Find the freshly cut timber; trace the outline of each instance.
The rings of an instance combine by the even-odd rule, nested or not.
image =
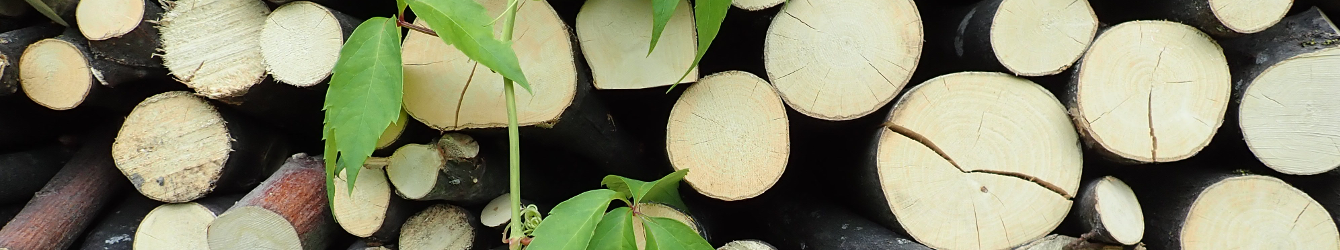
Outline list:
[[[19,64],[22,55],[25,49],[31,44],[40,40],[50,38],[59,35],[64,29],[64,27],[51,23],[42,23],[33,26],[0,33],[0,58],[4,58],[0,62],[0,97],[7,96],[17,93],[20,87]]]
[[[309,87],[323,82],[331,73],[338,58],[343,42],[361,21],[340,12],[309,1],[296,1],[282,5],[267,17],[260,35],[261,52],[267,72],[280,82],[299,87]]]
[[[1145,228],[1144,217],[1139,201],[1129,186],[1119,179],[1110,175],[1088,182],[1076,197],[1078,201],[1072,211],[1071,216],[1081,228],[1084,233],[1081,237],[1086,240],[1124,245],[1133,245],[1140,242],[1144,234]]]
[[[25,206],[19,213],[0,230],[0,249],[67,249],[77,238],[90,224],[102,209],[110,204],[116,195],[125,188],[124,182],[119,179],[110,155],[110,148],[114,134],[116,122],[112,122],[111,126],[97,128],[89,134],[88,139],[81,148],[59,172]]]
[[[490,242],[497,239],[493,235],[484,233],[490,231],[480,224],[475,215],[463,208],[457,206],[445,204],[436,204],[425,209],[412,216],[405,222],[400,231],[399,244],[400,249],[431,249],[454,250],[481,250],[486,249]]]
[[[150,77],[155,74],[151,68],[133,67],[117,63],[95,55],[89,50],[88,43],[76,29],[70,28],[59,36],[34,42],[24,50],[17,66],[20,77],[20,85],[29,98],[41,105],[54,110],[68,110],[87,103],[102,102],[110,102],[117,97],[110,94],[108,88]]]
[[[848,249],[871,250],[929,250],[931,249],[852,212],[828,202],[810,198],[794,199],[793,197],[775,198],[765,204],[766,208],[759,215],[761,225],[758,228],[763,230],[768,241],[784,249],[844,250]]]
[[[347,232],[355,236],[381,242],[394,242],[399,233],[400,225],[404,223],[414,211],[409,210],[409,204],[398,197],[393,197],[391,187],[383,170],[379,168],[362,169],[358,175],[356,185],[350,193],[344,171],[337,173],[333,182],[333,186],[335,190],[331,206],[332,215],[338,224]]]
[[[181,0],[167,6],[159,27],[162,46],[162,57],[164,65],[176,79],[205,97],[213,99],[223,99],[239,97],[265,78],[265,68],[261,53],[260,37],[266,18],[271,12],[262,1],[248,0]]]
[[[282,162],[289,149],[282,137],[273,135],[259,125],[249,124],[247,120],[217,108],[205,99],[182,90],[155,95],[143,101],[131,112],[122,126],[112,150],[116,165],[141,194],[153,199],[173,203],[192,201],[217,190],[238,191],[257,185]]]
[[[70,149],[63,146],[53,145],[29,150],[0,154],[0,204],[22,204],[34,196],[61,168],[69,160],[72,153]]]
[[[1340,166],[1339,136],[1331,132],[1340,129],[1335,116],[1315,114],[1321,110],[1340,110],[1340,102],[1331,97],[1340,94],[1340,75],[1333,73],[1340,69],[1340,30],[1319,10],[1314,7],[1302,13],[1286,18],[1277,25],[1263,31],[1223,42],[1233,68],[1234,99],[1236,103],[1237,122],[1247,146],[1256,157],[1267,166],[1282,173],[1300,175],[1316,174],[1332,170]]]
[[[705,77],[684,92],[670,113],[666,142],[669,159],[675,169],[689,169],[688,175],[683,179],[707,197],[730,201],[746,199],[758,196],[773,186],[785,171],[790,151],[790,133],[784,104],[771,85],[753,74],[741,71],[727,71]]]
[[[207,234],[207,228],[219,214],[224,212],[241,198],[241,194],[235,195],[209,197],[193,202],[163,204],[149,212],[140,223],[134,237],[133,248],[144,250],[200,249],[208,249]]]
[[[922,49],[923,34],[920,16],[912,0],[813,0],[802,4],[789,5],[777,15],[768,29],[764,50],[764,61],[770,82],[774,84],[788,105],[803,114],[826,120],[850,120],[868,115],[891,101],[902,89],[917,66]]]
[[[403,44],[404,82],[404,108],[410,115],[431,127],[446,131],[474,128],[494,128],[507,126],[507,115],[503,93],[502,77],[485,66],[467,58],[463,53],[436,37],[417,32],[410,32]],[[518,125],[525,126],[555,122],[573,101],[577,82],[576,66],[568,30],[548,2],[527,2],[519,6],[514,29],[518,31],[511,46],[516,50],[520,65],[525,71],[533,91],[516,91]],[[492,17],[500,14],[507,5],[506,0],[480,0]],[[502,25],[494,25],[496,32],[502,32]],[[425,25],[421,19],[416,24]]]
[[[735,240],[727,243],[716,249],[719,250],[777,250],[777,248],[765,242],[757,240]]]
[[[302,249],[306,250],[325,249],[329,236],[333,227],[328,208],[323,158],[300,153],[293,156],[277,171],[212,222],[209,226],[207,233],[209,249]]]
[[[676,208],[662,204],[656,203],[642,203],[637,205],[639,214],[635,214],[633,220],[633,230],[637,249],[647,249],[645,240],[645,230],[640,217],[654,217],[667,218],[675,220],[685,224],[693,231],[707,239],[707,234],[701,225],[690,215]]]
[[[1068,212],[1079,185],[1082,166],[1082,154],[1078,138],[1062,104],[1047,90],[1028,80],[999,73],[963,72],[936,77],[911,89],[895,104],[885,125],[876,134],[858,183],[869,198],[864,204],[873,219],[907,234],[928,247],[940,249],[1000,249],[1012,247],[1043,236],[1057,227]]]
[[[80,249],[117,250],[133,250],[133,244],[138,226],[148,213],[163,203],[133,193],[127,195],[126,199],[122,201],[116,206],[111,208],[102,215],[98,222],[95,222],[83,238]]]
[[[1285,16],[1293,4],[1294,0],[1091,0],[1099,15],[1114,20],[1147,20],[1151,19],[1166,20],[1186,24],[1217,37],[1229,37],[1258,32],[1273,26]]]
[[[1167,21],[1131,21],[1114,26],[1099,35],[1081,61],[1069,86],[1067,103],[1075,124],[1086,143],[1104,155],[1122,161],[1144,163],[1177,161],[1191,157],[1207,145],[1223,121],[1231,89],[1229,69],[1222,49],[1209,37],[1192,27]]]
[[[781,4],[787,1],[785,0],[733,0],[732,5],[738,8],[751,11],[757,11],[773,7]],[[748,241],[741,241],[744,242],[750,242]]]
[[[1041,76],[1057,74],[1069,68],[1085,51],[1096,34],[1099,24],[1098,18],[1086,0],[989,0],[976,3],[969,9],[954,16],[957,28],[953,37],[952,50],[957,61],[973,65],[976,70],[1006,70],[1020,76]]]
[[[415,200],[443,200],[469,204],[481,204],[507,192],[507,170],[501,157],[486,157],[482,155],[479,144],[470,136],[457,133],[449,133],[444,135],[433,144],[428,145],[418,144],[407,144],[396,151],[387,161],[386,169],[390,182],[395,186],[397,194],[406,199]]]
[[[586,61],[590,64],[594,86],[598,89],[642,89],[696,81],[698,77],[697,67],[690,69],[697,52],[697,39],[692,8],[687,0],[682,0],[677,4],[654,49],[650,48],[652,17],[652,1],[598,0],[591,0],[584,3],[577,15],[575,29]]]
[[[1335,223],[1325,207],[1306,193],[1277,178],[1257,175],[1213,172],[1200,166],[1178,166],[1178,171],[1162,172],[1152,175],[1140,175],[1145,181],[1131,186],[1140,198],[1148,219],[1144,243],[1155,249],[1340,249],[1340,236]],[[1329,195],[1333,189],[1319,194]]]
[[[144,67],[153,68],[155,76],[166,75],[161,59],[155,55],[160,44],[159,30],[156,22],[162,17],[163,9],[153,0],[88,0],[80,2],[76,14],[80,31],[88,41],[91,52],[98,58],[131,67]]]

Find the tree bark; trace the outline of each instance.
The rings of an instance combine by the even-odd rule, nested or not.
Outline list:
[[[134,20],[134,27],[123,34],[90,34],[94,28],[87,26],[95,22],[87,22],[80,27],[84,37],[88,39],[91,52],[96,58],[131,67],[153,68],[155,76],[162,76],[166,74],[161,58],[155,55],[161,44],[156,21],[161,19],[164,10],[156,2],[149,0],[135,1],[142,2],[142,17]],[[91,9],[84,12],[77,12],[80,19],[97,20],[101,22],[109,22],[113,15],[131,15],[131,13],[112,13],[108,10]],[[99,8],[104,6],[86,5],[80,4],[84,8]],[[117,31],[113,33],[121,33]]]
[[[449,133],[430,145],[411,144],[403,147],[389,158],[389,164],[386,168],[391,181],[396,187],[396,193],[403,198],[413,200],[443,200],[466,204],[482,204],[508,191],[508,172],[505,158],[497,156],[495,151],[483,150],[473,138],[465,134]]]
[[[92,221],[99,211],[110,203],[114,195],[125,187],[124,182],[118,180],[115,168],[110,155],[110,147],[114,133],[115,122],[109,126],[97,129],[90,133],[89,139],[52,180],[30,200],[21,212],[0,231],[0,248],[7,248],[12,250],[31,249],[64,249],[74,243],[78,236]]]
[[[52,145],[30,150],[0,154],[0,204],[20,204],[26,202],[50,180],[70,158],[72,150],[63,146]]]
[[[1055,1],[1029,2],[997,0],[986,0],[964,7],[952,8],[939,24],[927,25],[928,38],[933,36],[941,41],[928,42],[931,51],[939,54],[938,58],[925,58],[953,70],[992,71],[1004,72],[1022,76],[1044,76],[1058,74],[1069,68],[1083,53],[1095,36],[1099,26],[1098,19],[1087,1]],[[998,27],[1005,30],[992,31]],[[1006,7],[1007,11],[998,11]]]
[[[120,111],[133,104],[140,98],[150,95],[144,92],[164,91],[165,87],[154,84],[142,84],[147,86],[122,87],[123,84],[134,82],[149,82],[153,78],[162,76],[163,70],[152,68],[127,66],[96,56],[90,51],[88,42],[76,28],[68,28],[60,35],[51,39],[45,39],[34,43],[24,50],[18,65],[21,85],[28,97],[39,104],[54,110],[67,110],[79,107],[90,107],[115,111]],[[42,72],[55,72],[43,76]]]
[[[211,249],[225,249],[278,248],[324,249],[333,226],[328,208],[323,159],[318,156],[310,156],[300,153],[289,158],[287,162],[269,178],[246,195],[226,212],[220,215],[209,227],[208,241]],[[253,225],[268,225],[285,225],[283,226],[259,227]],[[268,221],[272,218],[283,221]]]
[[[28,27],[0,33],[0,58],[3,58],[3,67],[0,67],[0,97],[12,95],[18,92],[20,86],[19,67],[19,62],[24,50],[33,43],[39,40],[50,38],[60,34],[65,28],[56,24],[47,22],[44,22]]]
[[[1112,0],[1093,0],[1092,3],[1099,16],[1107,18],[1114,23],[1135,20],[1168,20],[1185,24],[1195,27],[1213,36],[1221,38],[1229,38],[1257,32],[1272,25],[1285,15],[1294,0],[1282,0],[1260,1],[1256,2],[1249,8],[1253,8],[1251,15],[1270,15],[1274,17],[1267,22],[1242,23],[1240,28],[1227,27],[1222,18],[1239,18],[1225,15],[1245,15],[1241,12],[1235,13],[1214,13],[1231,6],[1219,6],[1220,10],[1216,10],[1211,5],[1212,0],[1140,0],[1134,1]]]
[[[818,250],[835,249],[871,249],[928,250],[931,249],[914,241],[910,238],[891,231],[880,225],[855,214],[850,211],[827,202],[815,199],[790,197],[779,198],[775,197],[764,205],[760,217],[763,225],[756,227],[766,232],[765,240],[783,249],[814,249]]]
[[[1067,218],[1069,224],[1077,226],[1082,233],[1081,238],[1088,241],[1126,245],[1133,245],[1140,242],[1144,233],[1144,219],[1140,204],[1130,187],[1119,179],[1109,176],[1088,181],[1076,198],[1078,202],[1073,206],[1070,214]]]
[[[95,225],[83,238],[83,243],[81,249],[90,250],[133,250],[133,242],[140,223],[151,210],[164,203],[135,194],[129,194],[120,204],[105,212]]]

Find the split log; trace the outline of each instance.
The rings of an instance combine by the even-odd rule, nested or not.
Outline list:
[[[176,79],[205,97],[213,99],[227,99],[241,96],[265,78],[265,67],[261,54],[260,37],[266,18],[271,12],[262,1],[248,0],[181,0],[167,6],[159,27],[162,46],[162,57],[164,65]]]
[[[719,250],[777,250],[777,248],[766,242],[757,240],[735,240],[727,243],[716,249]]]
[[[758,11],[774,7],[780,5],[787,0],[733,0],[732,4],[734,7],[750,11]]]
[[[514,36],[513,47],[517,50],[520,63],[530,81],[545,84],[533,84],[533,92],[518,91],[516,98],[519,125],[526,144],[562,149],[594,161],[596,166],[610,173],[635,178],[649,179],[659,175],[646,169],[642,159],[644,146],[619,129],[605,104],[594,95],[590,78],[586,73],[585,61],[578,58],[574,38],[547,2],[528,2],[519,6],[515,30],[527,30]],[[405,69],[404,108],[412,117],[435,129],[446,131],[477,129],[482,133],[504,134],[507,121],[501,76],[467,58],[453,47],[444,43],[438,38],[412,31],[406,38],[402,50]],[[492,15],[500,14],[508,2],[501,0],[481,1]]]
[[[1071,215],[1067,219],[1072,220],[1071,224],[1078,225],[1082,233],[1081,240],[1126,245],[1135,245],[1141,241],[1145,231],[1144,217],[1140,204],[1135,194],[1126,183],[1112,176],[1106,176],[1088,182],[1076,197],[1078,201],[1072,209]]]
[[[1143,205],[1147,221],[1144,242],[1154,249],[1228,249],[1233,248],[1250,249],[1295,248],[1340,249],[1340,234],[1327,209],[1300,190],[1274,177],[1255,175],[1217,172],[1201,166],[1173,166],[1177,170],[1140,174],[1142,181],[1131,185]],[[1334,193],[1328,189],[1324,194]]]
[[[30,150],[0,154],[0,204],[20,204],[27,201],[49,181],[69,160],[72,153],[70,149],[57,145],[52,145]]]
[[[20,86],[19,66],[20,58],[26,48],[30,45],[40,40],[50,38],[60,34],[65,28],[53,23],[42,23],[29,27],[0,33],[0,58],[4,58],[0,63],[0,97],[7,96],[17,93]]]
[[[36,8],[42,8],[49,9],[51,12],[41,12],[42,14],[56,23],[60,24],[67,27],[75,27],[76,21],[75,14],[77,6],[80,0],[24,0]]]
[[[160,74],[152,68],[127,66],[93,54],[89,49],[89,42],[74,28],[69,28],[62,34],[54,38],[45,39],[35,42],[24,50],[18,65],[21,87],[31,100],[53,110],[68,110],[76,107],[89,105],[107,107],[114,107],[124,103],[129,103],[124,96],[112,93],[110,89],[126,83],[137,81]]]
[[[910,89],[894,106],[886,123],[875,135],[863,169],[856,182],[865,196],[860,198],[869,216],[933,248],[962,248],[999,249],[1011,247],[1043,236],[1056,228],[1067,213],[1079,185],[1082,166],[1082,155],[1078,139],[1062,105],[1050,92],[1027,80],[998,73],[964,72],[937,77]]]
[[[925,250],[929,248],[843,208],[837,206],[830,202],[823,202],[809,198],[796,199],[792,197],[773,198],[764,205],[759,216],[761,225],[757,227],[767,233],[765,239],[784,249],[804,249],[827,250],[854,249]]]
[[[697,233],[705,239],[709,239],[709,235],[705,228],[695,220],[693,216],[683,211],[673,207],[657,203],[639,203],[637,208],[638,214],[634,214],[633,232],[637,249],[647,249],[645,240],[646,236],[645,230],[641,217],[656,217],[673,219],[687,225],[693,232]]]
[[[495,235],[483,233],[488,231],[479,221],[474,214],[463,208],[457,206],[445,204],[436,204],[425,209],[412,216],[404,224],[401,229],[399,245],[400,249],[431,249],[454,250],[483,250],[495,242]]]
[[[215,107],[208,101],[183,90],[159,94],[144,100],[127,117],[113,147],[113,155],[120,170],[143,195],[153,199],[172,203],[192,201],[217,190],[224,192],[244,190],[259,183],[282,162],[289,149],[282,137],[273,135],[262,126],[251,124],[244,118]]]
[[[1099,25],[1098,18],[1087,1],[1057,0],[1042,1],[1006,0],[986,0],[965,9],[957,10],[951,15],[944,28],[953,28],[952,35],[950,30],[936,30],[946,36],[953,37],[953,42],[933,44],[944,57],[953,58],[955,63],[964,64],[962,68],[972,70],[1010,72],[1022,76],[1043,76],[1057,74],[1067,69],[1080,58],[1096,35]]]
[[[89,250],[129,250],[133,249],[137,227],[149,212],[163,203],[136,194],[129,194],[125,200],[105,213],[83,239],[82,249]]]
[[[502,157],[489,157],[482,155],[479,144],[470,136],[456,133],[447,133],[432,145],[408,144],[397,150],[387,161],[386,172],[398,195],[406,199],[415,200],[443,200],[467,204],[482,204],[508,191],[508,170]]]
[[[1125,162],[1146,163],[1178,161],[1191,157],[1205,147],[1223,122],[1230,96],[1231,85],[1229,71],[1224,54],[1214,40],[1192,27],[1167,21],[1133,21],[1114,26],[1100,34],[1080,63],[1070,82],[1066,102],[1075,124],[1087,145],[1107,157]]]
[[[267,71],[276,81],[299,87],[310,87],[321,83],[329,77],[339,57],[340,50],[344,42],[361,21],[337,11],[309,1],[296,1],[282,5],[267,17],[260,35],[261,54]]]
[[[1295,0],[1132,0],[1090,0],[1099,16],[1117,22],[1136,20],[1167,20],[1192,26],[1215,37],[1232,37],[1261,31],[1274,25],[1284,17]]]
[[[151,68],[155,77],[166,75],[161,59],[155,55],[160,44],[159,30],[156,23],[162,16],[163,10],[155,1],[147,0],[82,0],[76,12],[79,28],[84,37],[88,39],[89,48],[94,56],[100,60],[106,60],[130,67],[140,67]]]
[[[209,226],[207,237],[210,249],[254,249],[258,248],[273,249],[325,249],[332,228],[325,188],[325,176],[323,160],[320,156],[310,156],[300,153],[289,158],[287,162],[269,178],[242,198],[226,212],[220,215]]]
[[[696,67],[685,76],[697,54],[697,39],[692,8],[687,0],[680,0],[665,27],[654,49],[650,49],[652,2],[648,1],[591,0],[585,2],[577,14],[575,28],[585,58],[590,65],[594,85],[598,89],[640,89],[649,88],[696,81],[699,75]]]
[[[96,215],[124,188],[125,183],[119,180],[110,152],[115,125],[114,123],[106,128],[98,128],[89,134],[89,139],[59,172],[27,204],[18,215],[0,230],[0,249],[22,250],[27,249],[67,249],[93,220]]]
[[[228,208],[233,206],[243,195],[235,195],[208,197],[194,202],[162,204],[145,215],[135,232],[134,249],[156,250],[183,249],[208,249],[207,228],[215,219],[218,215],[224,213]]]
[[[1340,103],[1329,97],[1340,93],[1335,87],[1340,75],[1333,74],[1340,59],[1340,30],[1316,7],[1286,18],[1277,25],[1263,31],[1223,42],[1232,69],[1234,93],[1236,121],[1230,116],[1230,123],[1237,122],[1247,146],[1256,157],[1268,167],[1286,174],[1307,175],[1330,171],[1340,166],[1340,156],[1335,152],[1340,143],[1335,142],[1340,136],[1332,132],[1338,128],[1329,116],[1316,116],[1316,111],[1340,108]]]
[[[379,168],[361,170],[358,175],[356,185],[350,193],[344,170],[337,173],[333,183],[335,190],[331,205],[331,213],[336,222],[348,233],[367,240],[377,242],[396,242],[400,227],[414,211],[412,205],[399,197],[393,197],[391,187],[383,170]]]
[[[699,82],[688,88],[676,103],[670,114],[666,140],[669,159],[675,169],[690,169],[684,180],[706,196],[727,201],[747,199],[761,195],[775,184],[785,170],[790,152],[790,134],[785,105],[771,85],[753,74],[741,71],[727,71],[702,78]]]
[[[915,69],[920,58],[923,37],[920,17],[912,0],[867,0],[857,1],[815,0],[786,7],[774,18],[766,39],[764,61],[769,78],[789,106],[805,115],[826,120],[850,120],[868,115],[891,101],[902,89]],[[869,20],[884,20],[875,23]]]

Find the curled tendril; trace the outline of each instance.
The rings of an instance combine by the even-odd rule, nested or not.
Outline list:
[[[541,224],[542,220],[542,216],[538,210],[537,205],[532,204],[523,208],[521,212],[523,219],[523,233],[529,237],[537,227]]]

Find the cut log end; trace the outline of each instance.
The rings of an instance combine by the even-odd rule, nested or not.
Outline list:
[[[652,2],[648,1],[592,0],[584,3],[577,15],[575,29],[580,41],[582,51],[591,69],[596,89],[643,89],[697,81],[698,68],[689,69],[697,53],[697,43],[692,8],[687,0],[681,0],[665,26],[654,50],[650,50]]]
[[[727,243],[716,249],[719,250],[777,250],[777,248],[765,242],[757,240],[735,240]]]
[[[160,23],[163,64],[175,78],[202,95],[214,99],[240,98],[252,86],[261,82],[265,77],[265,68],[261,52],[259,38],[267,16],[270,12],[263,1],[241,0],[183,0],[169,6]]]
[[[396,121],[388,126],[386,130],[379,136],[377,143],[377,149],[380,150],[389,147],[399,141],[403,134],[408,121],[408,116],[406,112],[402,110]]]
[[[1223,26],[1237,33],[1253,33],[1261,31],[1272,26],[1280,21],[1287,13],[1295,0],[1207,0],[1209,4],[1210,9]]]
[[[397,150],[390,158],[392,165],[388,165],[386,169],[390,182],[394,184],[397,193],[407,199],[413,200],[422,198],[429,194],[437,184],[438,176],[445,161],[441,153],[433,145],[408,144]]]
[[[153,210],[142,220],[135,234],[133,245],[134,249],[162,250],[173,249],[208,249],[207,234],[208,225],[214,221],[216,216],[214,212],[202,205],[194,202],[187,203],[165,204]]]
[[[504,194],[492,200],[483,208],[480,214],[480,222],[485,226],[493,228],[498,228],[506,225],[510,221],[511,217],[510,211],[511,203],[509,194]]]
[[[785,170],[790,152],[789,131],[785,106],[771,85],[758,77],[743,71],[728,71],[705,77],[698,83],[689,87],[676,103],[670,114],[666,140],[668,154],[674,169],[690,169],[685,180],[701,193],[707,196],[723,200],[741,200],[758,196],[773,186]]]
[[[1006,68],[1018,75],[1027,76],[1040,76],[1056,74],[1070,67],[1085,52],[1096,33],[1099,25],[1097,17],[1087,1],[1057,0],[1037,1],[1015,0],[1006,0],[1001,2],[991,22],[990,35],[991,46],[999,62]]]
[[[413,216],[402,226],[399,245],[401,249],[428,249],[461,250],[475,249],[477,234],[483,233],[473,223],[474,219],[470,212],[463,208],[451,205],[436,204]]]
[[[668,218],[681,222],[688,226],[693,232],[702,234],[701,226],[689,215],[675,208],[663,204],[655,203],[642,203],[637,205],[640,215],[635,215],[633,226],[633,230],[637,249],[647,249],[645,240],[645,230],[641,218],[636,218],[642,216]]]
[[[1075,122],[1090,143],[1103,152],[1113,156],[1136,162],[1167,162],[1185,159],[1194,155],[1207,145],[1222,122],[1229,102],[1231,86],[1228,66],[1222,50],[1210,37],[1190,26],[1164,21],[1133,21],[1114,26],[1099,36],[1082,60],[1072,87],[1071,109],[1076,111]]]
[[[53,38],[38,41],[29,46],[23,53],[19,61],[19,66],[20,85],[29,98],[40,105],[55,110],[67,110],[78,106],[85,101],[94,87],[94,82],[90,70],[88,59],[79,48],[67,41]]]
[[[412,31],[403,41],[404,87],[404,107],[411,116],[431,127],[447,131],[474,128],[505,128],[508,123],[503,95],[503,78],[485,66],[469,59],[457,49],[442,42],[440,38]],[[511,46],[516,50],[519,63],[534,91],[516,91],[518,125],[523,126],[554,122],[573,102],[577,87],[577,73],[570,33],[553,8],[546,2],[526,2],[518,7],[515,25],[516,35]],[[499,0],[480,1],[487,9],[490,16],[499,16],[507,5],[507,1]],[[496,26],[495,32],[501,32],[501,26]],[[422,20],[415,20],[417,24],[423,25]]]
[[[1072,206],[1070,199],[1078,188],[1082,164],[1082,155],[1077,136],[1062,105],[1050,92],[1027,80],[998,73],[965,72],[941,76],[914,87],[897,103],[874,149],[874,162],[886,207],[897,219],[899,226],[918,241],[934,248],[962,248],[1001,249],[1042,236],[1056,228]],[[990,227],[984,227],[986,218],[991,218]],[[940,234],[946,231],[968,233],[956,234]]]
[[[333,184],[335,191],[331,208],[333,216],[344,230],[357,237],[369,237],[381,230],[385,220],[391,197],[391,190],[384,173],[381,169],[364,169],[359,172],[356,185],[350,194],[344,171],[337,173]]]
[[[785,0],[733,0],[732,5],[738,8],[750,11],[757,11],[773,7],[781,4],[787,1]]]
[[[1328,149],[1340,147],[1330,128],[1340,122],[1340,117],[1313,114],[1318,110],[1329,110],[1340,109],[1340,102],[1334,101],[1333,96],[1340,95],[1340,90],[1331,86],[1340,81],[1340,75],[1314,69],[1331,68],[1340,63],[1340,46],[1293,57],[1271,66],[1254,79],[1244,92],[1240,103],[1238,121],[1245,141],[1251,150],[1266,166],[1285,174],[1308,175],[1330,171],[1340,166],[1340,153]],[[1305,148],[1317,150],[1298,150]]]
[[[923,38],[921,19],[913,2],[909,0],[866,0],[856,1],[817,0],[802,4],[790,5],[777,15],[768,30],[764,50],[764,63],[771,81],[789,106],[805,115],[826,120],[850,120],[868,115],[891,101],[904,86],[915,69],[921,54]],[[875,23],[869,20],[884,20]]]
[[[78,4],[75,14],[77,24],[82,34],[89,40],[99,41],[121,36],[126,34],[133,30],[141,24],[145,10],[145,0],[80,0]]]
[[[208,227],[208,241],[209,249],[254,249],[263,246],[268,249],[303,250],[302,242],[296,230],[290,222],[280,215],[272,211],[256,206],[243,206],[245,207],[234,208],[216,218]]]
[[[1213,184],[1198,194],[1178,232],[1167,232],[1179,239],[1181,249],[1224,249],[1237,248],[1250,249],[1295,248],[1340,249],[1340,236],[1334,222],[1324,207],[1303,192],[1276,178],[1263,176],[1248,175],[1228,178]]]
[[[117,166],[139,191],[147,197],[166,202],[186,202],[202,197],[213,190],[233,149],[232,144],[233,140],[223,118],[209,102],[188,92],[177,91],[155,95],[138,104],[127,118],[121,129],[113,146],[113,157]]]
[[[1141,241],[1145,231],[1144,218],[1139,202],[1131,188],[1119,179],[1109,176],[1097,180],[1094,184],[1091,196],[1084,198],[1093,199],[1092,203],[1094,207],[1092,212],[1097,214],[1097,224],[1101,226],[1101,232],[1096,232],[1106,238],[1111,238],[1105,240],[1124,245],[1133,245]]]
[[[296,1],[281,6],[268,16],[260,34],[260,47],[267,71],[278,81],[300,87],[309,87],[320,83],[329,76],[338,59],[344,36],[340,20],[335,13],[323,6],[307,1]]]

